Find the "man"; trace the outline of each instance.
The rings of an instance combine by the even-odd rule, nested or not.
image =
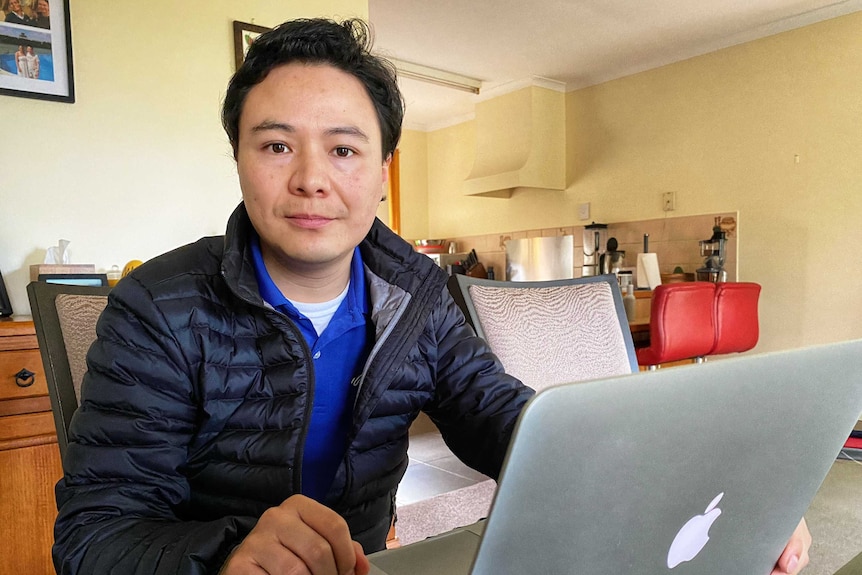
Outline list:
[[[5,13],[6,11],[5,22],[8,23],[17,24],[30,26],[34,24],[34,21],[24,11],[19,0],[8,0],[4,7]]]
[[[507,375],[484,343],[468,328],[445,288],[446,274],[374,219],[400,133],[403,105],[390,67],[372,55],[364,23],[303,20],[286,23],[256,39],[224,98],[223,122],[234,151],[243,197],[222,238],[206,238],[145,263],[114,287],[89,354],[81,405],[72,422],[64,478],[57,486],[58,514],[54,560],[60,573],[264,573],[365,574],[369,568],[365,553],[382,549],[393,513],[395,489],[407,466],[408,427],[421,409],[430,415],[455,453],[469,465],[496,478],[517,417],[532,391]],[[793,548],[792,555],[807,560],[804,551]]]
[[[471,466],[496,477],[516,419],[531,391],[503,373],[498,361],[466,325],[446,289],[446,274],[375,219],[391,157],[399,138],[403,108],[392,69],[371,55],[362,22],[296,21],[259,37],[230,84],[224,103],[223,121],[235,154],[244,201],[231,217],[225,238],[207,238],[145,263],[114,287],[89,358],[81,405],[71,426],[65,476],[58,486],[55,563],[62,573],[287,573],[292,562],[306,563],[314,573],[363,572],[364,553],[383,549],[393,514],[395,489],[407,466],[408,428],[421,409],[437,422],[454,452]]]

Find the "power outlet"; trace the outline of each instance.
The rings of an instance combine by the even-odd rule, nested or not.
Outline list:
[[[662,194],[662,207],[663,211],[671,211],[675,210],[675,192],[666,192]]]
[[[590,203],[583,203],[578,205],[578,216],[580,220],[588,220],[590,217]]]

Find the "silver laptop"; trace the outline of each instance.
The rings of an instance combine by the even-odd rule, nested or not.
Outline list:
[[[768,574],[818,489],[862,411],[862,340],[790,351],[748,356],[551,388],[536,396],[522,413],[487,521],[401,548],[371,555],[372,573],[378,575],[621,574]]]

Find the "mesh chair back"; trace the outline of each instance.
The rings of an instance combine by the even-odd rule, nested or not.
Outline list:
[[[110,287],[93,287],[31,282],[27,288],[54,417],[60,453],[64,457],[68,440],[68,428],[73,414],[78,408],[81,384],[86,368],[86,355],[90,345],[96,339],[95,328],[99,316],[106,305]]]
[[[456,298],[479,336],[485,339],[508,373],[538,391],[554,385],[631,373],[638,368],[617,282],[613,275],[543,282],[508,282],[485,280],[457,275],[450,282],[450,290],[457,291]]]
[[[55,300],[56,307],[64,344],[69,364],[71,378],[76,400],[80,404],[80,390],[84,375],[87,369],[86,356],[91,345],[96,338],[96,323],[107,303],[107,296],[66,294],[58,294]]]

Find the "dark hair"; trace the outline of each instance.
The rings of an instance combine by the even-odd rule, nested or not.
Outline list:
[[[393,65],[385,59],[371,54],[372,37],[368,26],[363,20],[351,19],[340,23],[326,19],[299,19],[286,22],[259,36],[252,42],[244,62],[231,79],[223,103],[222,122],[236,157],[239,141],[239,121],[247,95],[253,87],[264,80],[270,71],[276,67],[294,62],[330,65],[352,75],[362,82],[375,108],[381,132],[383,159],[393,154],[400,138],[404,107]]]

